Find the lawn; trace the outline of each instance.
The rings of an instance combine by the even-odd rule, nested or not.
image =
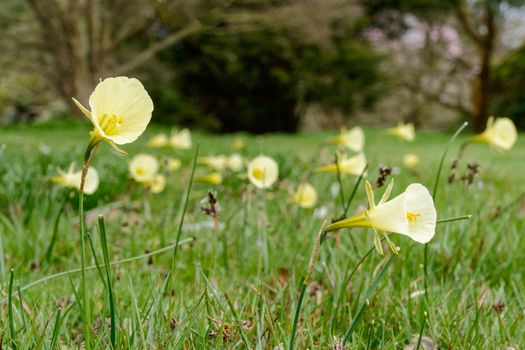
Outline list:
[[[241,174],[228,174],[219,186],[195,182],[191,188],[187,209],[183,211],[195,150],[147,149],[147,140],[158,132],[169,132],[168,128],[152,125],[136,143],[122,146],[130,155],[119,156],[106,144],[99,148],[93,164],[100,174],[101,183],[95,195],[86,196],[88,243],[87,265],[104,264],[96,214],[105,214],[110,260],[116,263],[111,270],[115,303],[117,348],[152,349],[204,349],[229,348],[288,349],[294,315],[313,246],[324,219],[329,220],[343,214],[336,174],[313,174],[314,167],[333,160],[335,148],[324,142],[333,132],[294,135],[276,134],[260,136],[192,134],[200,155],[233,154],[233,141],[240,136],[247,146],[239,152],[249,159],[264,153],[279,163],[279,182],[268,191],[255,190]],[[525,227],[525,140],[522,135],[512,150],[500,153],[483,144],[470,144],[457,167],[457,180],[449,184],[450,166],[467,134],[456,139],[445,161],[435,201],[439,219],[471,214],[472,219],[438,224],[435,237],[427,246],[427,273],[425,278],[425,246],[397,234],[390,237],[401,248],[398,256],[381,256],[373,250],[347,281],[349,275],[374,245],[372,231],[363,229],[345,230],[326,236],[306,290],[295,339],[297,349],[336,349],[356,316],[360,316],[348,339],[347,349],[416,348],[418,334],[424,335],[421,346],[433,343],[428,349],[496,349],[525,347],[525,241],[523,234]],[[90,126],[80,123],[56,123],[31,126],[22,125],[0,129],[0,199],[0,347],[34,348],[81,348],[84,337],[82,315],[76,296],[81,274],[74,272],[27,287],[32,281],[80,267],[78,194],[49,181],[59,168],[66,169],[72,161],[80,168]],[[432,192],[440,159],[451,135],[419,131],[413,144],[388,136],[380,129],[367,129],[365,151],[369,164],[367,178],[374,184],[381,163],[395,168],[393,196],[400,193],[411,183],[420,182]],[[164,192],[153,195],[129,178],[126,162],[138,152],[182,159],[182,168],[169,176]],[[87,271],[93,346],[104,350],[110,347],[110,305],[104,268]],[[317,210],[300,208],[288,200],[297,183],[307,180],[315,186],[319,195]],[[208,190],[213,190],[219,205],[219,227],[215,231],[213,219],[200,208],[208,206]],[[351,215],[367,207],[366,196],[362,182],[348,211]],[[410,152],[418,154],[422,163],[411,171],[402,165],[403,156]],[[479,163],[479,171],[471,185],[458,179],[468,172],[467,163]],[[349,198],[357,177],[342,177],[344,197]],[[181,244],[172,258],[182,216]],[[195,177],[210,173],[204,166],[196,165]],[[385,186],[376,190],[376,199],[383,193]]]

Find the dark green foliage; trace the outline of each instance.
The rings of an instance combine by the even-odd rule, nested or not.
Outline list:
[[[525,129],[525,46],[520,49],[494,67],[493,72],[491,101],[492,99],[491,113],[497,116],[503,116],[511,118],[516,124],[518,128]]]
[[[276,28],[232,34],[228,32],[207,32],[194,37],[175,47],[162,58],[176,66],[177,80],[168,86],[158,86],[152,90],[156,101],[157,116],[162,115],[165,121],[214,129],[224,132],[243,130],[258,133],[273,131],[293,132],[297,130],[302,107],[311,102],[320,104],[327,109],[338,108],[349,114],[360,108],[370,108],[385,90],[384,75],[380,68],[383,57],[373,50],[367,43],[360,41],[356,30],[343,30],[323,44],[308,43],[296,33]]]

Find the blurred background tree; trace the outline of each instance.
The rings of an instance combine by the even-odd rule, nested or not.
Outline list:
[[[201,32],[188,38],[161,55],[161,61],[174,66],[176,78],[165,84],[157,84],[150,89],[156,97],[157,109],[164,118],[184,124],[206,126],[213,129],[225,132],[244,130],[257,133],[272,131],[296,132],[307,107],[312,103],[320,104],[328,114],[334,110],[340,110],[349,115],[358,108],[370,108],[387,89],[385,82],[386,76],[381,67],[384,57],[359,35],[366,22],[363,17],[355,17],[356,5],[346,1],[298,1],[267,7],[267,1],[258,2],[260,8],[255,12],[255,1],[245,2],[231,2],[229,16],[216,25],[214,30]],[[178,102],[174,111],[174,101]]]
[[[523,52],[525,33],[524,0],[181,0],[1,0],[0,5],[0,51],[0,68],[4,73],[0,78],[0,121],[12,122],[80,114],[71,106],[71,97],[75,96],[85,102],[99,79],[116,75],[131,75],[142,79],[155,101],[154,121],[225,132],[244,130],[257,133],[271,131],[293,132],[306,127],[314,128],[335,127],[349,123],[392,124],[402,119],[430,127],[445,128],[461,118],[470,118],[475,129],[483,129],[489,113],[511,116],[523,126]]]
[[[491,91],[497,91],[495,86],[491,88],[492,74],[492,67],[496,58],[502,55],[507,55],[515,48],[507,46],[503,39],[505,27],[511,16],[517,13],[523,15],[522,8],[525,4],[524,0],[445,0],[441,1],[425,0],[376,0],[363,2],[370,16],[374,17],[378,28],[385,30],[387,34],[397,37],[411,31],[420,37],[415,41],[419,41],[418,56],[422,62],[418,71],[411,79],[404,79],[403,84],[413,93],[422,95],[427,100],[438,103],[470,119],[472,128],[477,131],[483,130],[490,112],[495,110],[490,105]],[[519,40],[523,43],[524,37],[521,32]],[[414,39],[409,44],[414,45]]]

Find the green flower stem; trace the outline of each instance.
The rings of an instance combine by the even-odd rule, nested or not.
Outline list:
[[[83,313],[84,332],[85,340],[85,349],[90,350],[91,348],[90,340],[91,336],[90,329],[90,316],[89,297],[86,282],[86,259],[85,238],[86,234],[85,229],[84,204],[84,188],[86,176],[94,156],[98,147],[98,143],[93,146],[90,141],[85,156],[85,162],[82,169],[79,193],[79,221],[80,231],[81,267],[81,284],[80,289],[82,293],[82,299],[81,306]]]

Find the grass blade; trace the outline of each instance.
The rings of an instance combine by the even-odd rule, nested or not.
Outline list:
[[[369,303],[369,300],[373,295],[378,286],[380,281],[382,280],[391,264],[395,255],[391,255],[385,264],[378,273],[375,278],[373,282],[365,297],[365,299],[358,312],[354,318],[351,325],[346,332],[343,340],[343,344],[346,344],[349,340],[352,334],[352,333],[363,314],[365,309]]]
[[[109,253],[104,217],[103,215],[98,215],[98,223],[100,238],[103,254],[106,275],[107,281],[108,295],[110,306],[110,340],[113,348],[116,348],[116,324],[115,305],[110,266]]]
[[[11,269],[10,278],[10,280],[8,292],[8,310],[9,326],[12,348],[15,350],[17,349],[16,336],[14,321],[13,306],[13,298],[12,300],[13,292],[14,271],[15,270]]]
[[[61,323],[61,308],[58,308],[57,313],[56,319],[55,320],[55,324],[53,330],[52,338],[50,346],[50,349],[53,350],[58,347],[57,346],[57,342],[60,331]]]
[[[191,190],[193,183],[194,176],[197,160],[199,152],[199,145],[197,145],[193,159],[191,173],[186,193],[179,224],[177,233],[176,240],[171,263],[171,276],[174,272],[176,259],[180,240],[182,233],[182,229],[189,199]]]

